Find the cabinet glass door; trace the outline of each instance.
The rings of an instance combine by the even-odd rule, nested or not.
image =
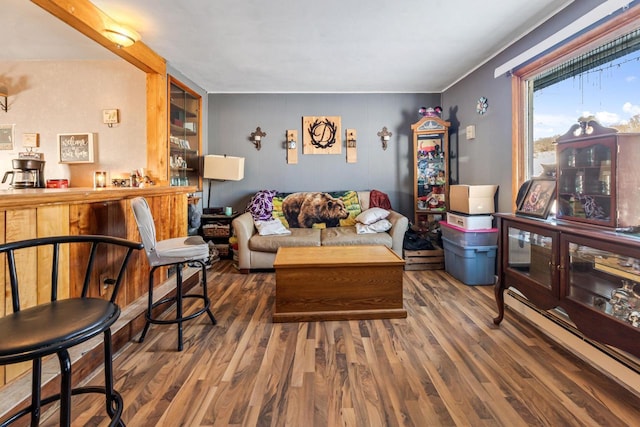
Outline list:
[[[421,120],[411,126],[413,131],[414,175],[414,206],[415,224],[422,230],[434,230],[446,211],[448,204],[448,186],[449,182],[448,161],[448,128],[450,124],[438,117],[423,117]]]
[[[612,152],[614,145],[603,140],[590,142],[559,144],[558,149],[558,180],[557,217],[604,225],[611,225],[615,211],[613,200],[615,196],[615,175],[612,175]]]
[[[169,123],[169,152],[170,186],[196,186],[200,189],[200,159],[199,155],[200,147],[200,97],[177,82],[172,80],[170,84]]]
[[[506,269],[521,275],[525,276],[538,285],[552,291],[555,274],[555,266],[553,260],[553,237],[540,234],[517,227],[508,226],[508,242],[506,254]]]
[[[568,264],[565,296],[573,301],[594,310],[605,313],[610,316],[640,329],[640,260],[621,250],[605,250],[583,240],[572,239],[564,244],[564,249],[567,253]]]
[[[419,135],[417,139],[417,159],[416,163],[417,167],[416,175],[418,179],[417,211],[422,211],[435,210],[444,211],[446,207],[446,197],[445,186],[447,182],[444,151],[442,137],[438,135]]]

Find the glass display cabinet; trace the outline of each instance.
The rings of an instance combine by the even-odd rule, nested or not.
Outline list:
[[[577,330],[592,340],[615,347],[636,357],[640,357],[640,235],[575,224],[521,217],[508,214],[495,214],[500,231],[498,257],[498,279],[495,290],[495,294],[499,312],[493,323],[499,324],[504,318],[504,307],[503,292],[510,287],[515,288],[534,305],[543,311],[557,308],[566,315],[565,324],[572,323]]]
[[[614,228],[631,228],[640,226],[640,198],[636,194],[640,184],[640,174],[637,170],[640,159],[640,134],[618,133],[616,129],[603,127],[593,120],[574,125],[568,132],[557,140],[557,218]]]
[[[446,211],[448,204],[449,167],[448,148],[448,129],[451,124],[438,117],[426,116],[411,126],[413,132],[414,184],[414,208],[415,224],[422,229],[427,229],[434,214],[442,214]]]
[[[200,165],[201,139],[200,129],[201,125],[201,96],[170,76],[169,81],[169,168],[170,186],[196,186],[198,190],[202,188],[201,181]]]

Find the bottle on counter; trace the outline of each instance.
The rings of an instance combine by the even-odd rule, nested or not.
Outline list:
[[[135,170],[131,172],[130,179],[130,187],[138,187],[138,180],[137,173]]]

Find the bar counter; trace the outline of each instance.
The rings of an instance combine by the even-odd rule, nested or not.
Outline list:
[[[0,190],[0,243],[58,235],[77,235],[96,234],[120,237],[139,242],[141,240],[131,206],[131,198],[145,196],[153,214],[158,240],[187,235],[189,194],[198,190],[193,186],[177,187],[159,186],[90,188],[73,187],[62,189],[20,189]],[[113,331],[115,352],[131,340],[143,327],[148,287],[149,265],[143,249],[133,254],[126,271],[117,301],[122,310],[122,315]],[[20,298],[24,308],[36,305],[42,296],[49,296],[51,276],[49,266],[50,248],[21,254],[16,259],[16,267],[21,285]],[[88,248],[63,248],[60,252],[60,267],[58,274],[60,282],[59,297],[80,296],[83,274],[88,258]],[[95,277],[88,296],[109,299],[112,291],[107,279],[115,277],[113,261],[118,256],[107,248],[97,253]],[[31,377],[23,374],[31,368],[24,364],[13,364],[0,367],[0,389],[7,387],[19,390],[28,396],[30,388],[23,383]],[[96,368],[101,356],[100,349],[91,340],[80,354],[74,356],[74,371],[82,373],[80,377]],[[153,296],[163,297],[175,291],[175,285],[169,277],[169,270],[165,267],[156,271],[154,277],[158,289]],[[5,288],[0,293],[0,318],[11,311],[11,302],[5,297],[11,293]],[[43,381],[50,394],[55,392],[57,369],[55,366],[51,372],[47,372]],[[183,275],[186,284],[185,291],[198,283],[197,269],[186,269]],[[9,285],[5,277],[8,273],[3,260],[0,264],[0,278],[5,278],[5,287]],[[0,403],[0,414],[23,399],[17,397],[11,406]]]
[[[85,203],[121,200],[141,196],[154,196],[191,193],[197,190],[195,186],[178,187],[174,186],[146,186],[144,187],[108,187],[104,188],[76,187],[56,189],[52,188],[22,189],[16,189],[0,190],[0,210],[39,206],[43,205]]]

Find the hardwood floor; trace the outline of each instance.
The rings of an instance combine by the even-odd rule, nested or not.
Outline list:
[[[177,327],[152,326],[143,344],[130,343],[115,357],[116,388],[122,393],[126,408],[123,418],[129,426],[536,426],[631,426],[640,423],[640,397],[623,388],[550,341],[510,311],[499,328],[491,322],[496,313],[492,287],[465,286],[442,271],[404,271],[404,302],[409,316],[405,319],[313,322],[309,323],[271,323],[275,284],[275,273],[238,274],[228,261],[222,261],[209,274],[210,290],[218,325],[213,327],[205,316],[186,324],[184,351],[176,352]],[[74,397],[75,426],[107,425],[100,397]],[[56,425],[56,419],[47,419],[43,425]]]

